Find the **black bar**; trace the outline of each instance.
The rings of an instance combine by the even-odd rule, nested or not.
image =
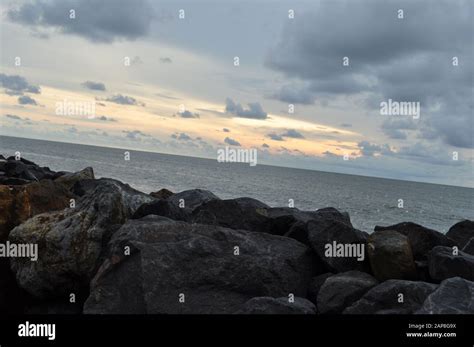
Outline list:
[[[29,345],[40,346],[96,346],[100,344],[107,346],[121,345],[140,346],[175,346],[184,343],[196,345],[200,342],[217,342],[221,347],[239,341],[245,346],[252,345],[259,339],[266,344],[272,342],[278,343],[287,342],[294,346],[305,341],[315,346],[325,346],[345,343],[351,346],[390,346],[423,346],[427,345],[446,346],[474,346],[474,315],[365,315],[361,316],[349,315],[284,316],[196,315],[129,315],[119,316],[65,315],[22,315],[0,317],[0,346],[5,347]],[[18,326],[26,322],[40,324],[55,324],[55,339],[51,341],[46,337],[18,337]],[[431,333],[455,333],[456,337],[408,337],[406,333]],[[421,329],[409,328],[409,324],[423,326]],[[447,328],[445,324],[456,327]],[[431,324],[429,330],[426,324]]]

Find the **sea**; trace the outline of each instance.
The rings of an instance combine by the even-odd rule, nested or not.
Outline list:
[[[209,190],[223,199],[242,197],[249,197],[257,199],[271,206],[289,206],[290,200],[294,202],[294,207],[304,210],[314,210],[326,207],[332,207],[349,212],[354,227],[371,233],[376,225],[386,226],[401,222],[411,221],[444,233],[454,224],[465,219],[474,219],[474,189],[470,188],[334,173],[264,165],[251,166],[240,163],[219,163],[215,160],[140,151],[130,151],[130,161],[124,160],[124,149],[102,147],[4,136],[0,136],[0,153],[7,157],[19,150],[24,158],[57,171],[77,171],[89,166],[93,167],[96,177],[110,177],[127,183],[134,188],[147,193],[165,188],[175,192],[197,188]],[[400,199],[403,199],[403,209],[399,207]]]

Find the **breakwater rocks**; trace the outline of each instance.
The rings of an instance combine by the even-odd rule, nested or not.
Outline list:
[[[370,234],[352,227],[349,214],[330,207],[312,211],[302,211],[295,208],[273,208],[255,199],[245,198],[223,200],[211,192],[198,189],[175,193],[165,189],[149,194],[142,193],[119,181],[106,178],[96,179],[91,167],[75,173],[53,171],[23,159],[0,157],[0,312],[35,313],[140,314],[418,314],[474,313],[474,222],[465,220],[453,225],[446,235],[411,222],[376,227]],[[38,256],[32,258],[22,253],[35,248]]]

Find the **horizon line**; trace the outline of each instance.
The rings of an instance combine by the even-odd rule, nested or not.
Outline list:
[[[258,164],[255,166],[261,166],[283,168],[298,170],[311,171],[325,173],[361,177],[387,180],[433,185],[460,188],[474,189],[474,187],[428,182],[405,179],[390,178],[379,176],[361,175],[357,174],[345,173],[334,171],[326,171],[307,168],[303,168],[288,166],[269,164]],[[149,150],[129,148],[129,149],[120,147],[99,145],[93,144],[88,144],[73,142],[40,139],[36,138],[17,136],[13,136],[0,134],[0,137],[6,137],[39,141],[69,144],[83,146],[103,148],[126,150],[131,150],[138,152],[148,153],[181,157],[192,158],[216,161],[218,159],[206,157],[178,154],[174,154],[162,152],[158,152]]]

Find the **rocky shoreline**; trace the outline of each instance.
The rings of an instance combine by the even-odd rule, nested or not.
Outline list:
[[[348,214],[330,207],[312,211],[302,211],[295,208],[273,208],[252,198],[222,200],[211,192],[197,189],[176,193],[163,189],[151,194],[142,193],[119,181],[107,178],[95,179],[92,167],[75,173],[56,172],[27,160],[0,156],[0,245],[0,312],[10,313],[135,314],[447,314],[474,314],[474,221],[465,220],[453,225],[446,235],[411,222],[376,227],[371,234],[353,227]],[[21,253],[36,246],[37,260]]]

